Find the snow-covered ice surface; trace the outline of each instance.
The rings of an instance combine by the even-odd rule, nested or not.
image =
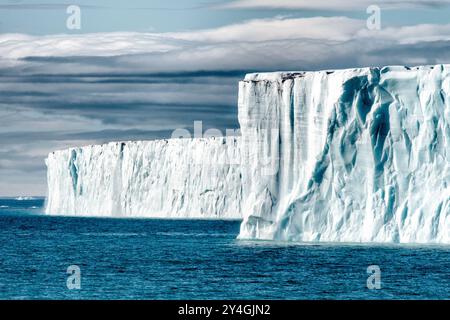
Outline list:
[[[450,65],[439,65],[410,68],[402,67],[367,68],[331,71],[249,74],[239,85],[239,118],[242,136],[243,180],[243,221],[239,237],[245,239],[346,242],[450,243]]]
[[[199,218],[210,218],[233,219],[241,218],[242,185],[241,180],[239,142],[239,137],[221,138],[177,139],[150,141],[109,143],[105,145],[95,145],[53,152],[47,158],[49,190],[46,209],[46,213],[52,215],[127,217]]]

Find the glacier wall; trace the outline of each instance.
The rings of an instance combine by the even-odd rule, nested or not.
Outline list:
[[[52,152],[46,160],[48,171],[48,193],[46,213],[52,215],[127,217],[199,218],[241,219],[241,208],[242,191],[239,140],[238,136],[222,138],[177,139],[149,141],[109,143],[105,145],[95,145]]]
[[[241,125],[242,142],[243,210],[244,217],[239,237],[243,239],[258,239],[302,241],[432,243],[450,243],[450,65],[439,65],[413,68],[401,67],[367,68],[331,71],[250,74],[239,84],[239,121]]]

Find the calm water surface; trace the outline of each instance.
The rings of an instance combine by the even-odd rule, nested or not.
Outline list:
[[[227,299],[450,299],[450,246],[383,246],[316,244],[292,244],[236,240],[240,223],[236,221],[207,221],[75,218],[65,217],[49,217],[41,215],[44,199],[0,199],[0,299]],[[81,290],[67,290],[67,268],[71,265],[78,265],[81,271]],[[381,269],[381,290],[367,290],[368,265],[379,265]]]

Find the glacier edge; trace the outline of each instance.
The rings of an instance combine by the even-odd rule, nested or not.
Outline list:
[[[52,215],[120,217],[164,218],[241,219],[241,204],[240,157],[238,145],[239,137],[219,138],[177,139],[146,141],[114,142],[103,145],[94,145],[67,149],[50,153],[46,161],[48,169],[47,178],[49,191],[45,214]]]
[[[309,72],[280,72],[248,74],[239,84],[238,111],[241,137],[234,137],[122,142],[68,149],[51,153],[47,159],[49,192],[45,214],[56,215],[126,217],[243,219],[238,238],[285,241],[318,242],[436,243],[450,244],[450,65],[414,67],[392,66]]]
[[[312,72],[249,74],[239,85],[239,121],[241,126],[243,159],[258,159],[243,167],[244,191],[244,217],[239,238],[298,241],[353,242],[450,243],[450,67],[445,65],[409,68],[405,67],[366,68]]]

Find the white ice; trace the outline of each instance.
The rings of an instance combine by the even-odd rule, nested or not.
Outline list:
[[[126,217],[191,218],[206,218],[237,219],[241,218],[241,183],[239,159],[238,137],[222,138],[180,139],[149,141],[110,143],[106,145],[95,145],[53,152],[46,161],[48,168],[48,185],[49,191],[46,210],[46,214],[57,215]]]
[[[239,119],[242,134],[240,138],[190,139],[116,143],[100,146],[91,146],[54,152],[47,158],[49,191],[47,214],[182,218],[243,218],[239,238],[291,241],[423,243],[450,243],[450,65],[411,67],[366,68],[313,72],[289,72],[250,74],[239,85]]]
[[[300,241],[434,243],[450,243],[450,65],[411,68],[399,67],[369,68],[313,72],[250,74],[240,83],[239,102],[239,117],[242,135],[243,178],[243,210],[244,218],[239,238]]]

